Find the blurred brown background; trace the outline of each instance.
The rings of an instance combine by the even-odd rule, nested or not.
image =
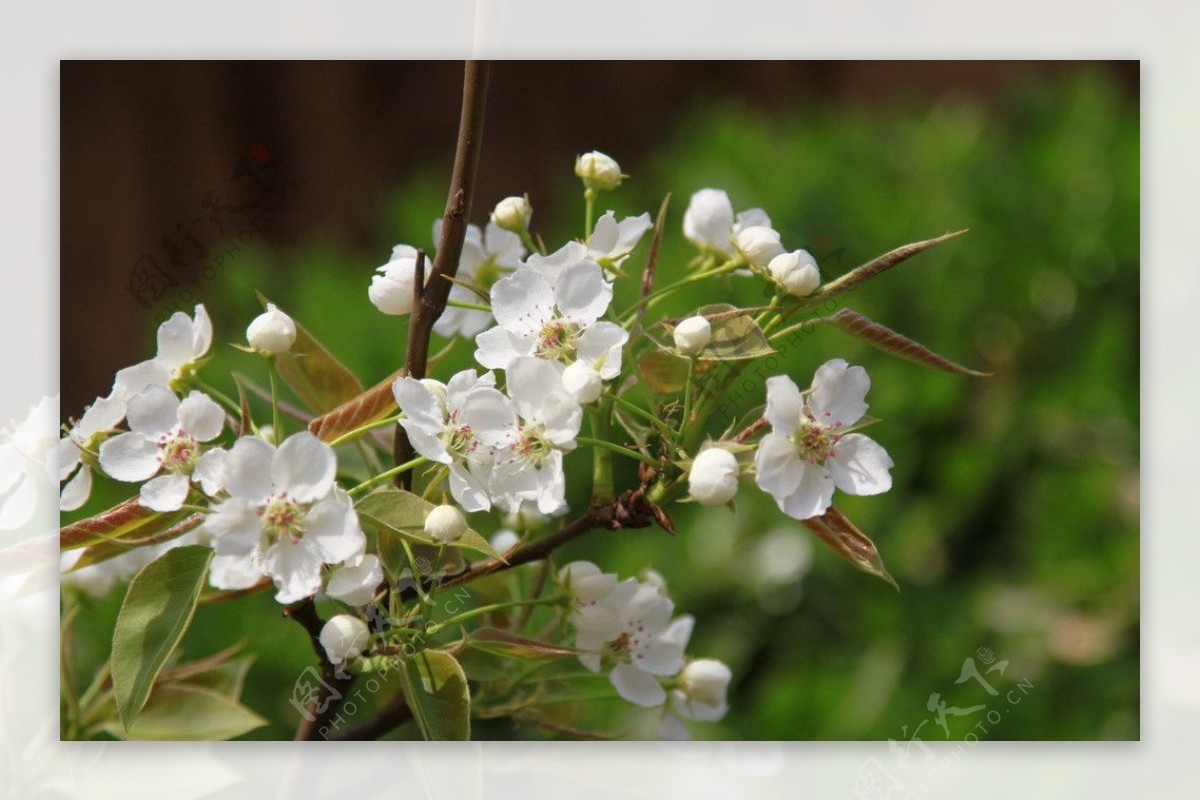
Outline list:
[[[63,415],[75,415],[97,395],[108,393],[115,370],[152,355],[155,320],[172,308],[171,295],[199,276],[244,222],[269,205],[260,189],[270,181],[267,169],[276,165],[302,182],[253,241],[282,249],[321,238],[361,257],[361,262],[346,265],[347,276],[365,286],[396,240],[380,230],[381,210],[415,170],[443,169],[448,180],[460,101],[461,64],[451,62],[65,62],[61,66],[61,383]],[[1080,69],[1103,70],[1135,97],[1138,86],[1138,62],[1091,64],[1072,62],[501,62],[493,72],[474,220],[481,221],[494,201],[520,187],[536,195],[558,181],[576,153],[595,148],[617,155],[627,171],[648,148],[661,147],[679,119],[697,106],[734,95],[766,111],[818,102],[872,106],[894,102],[931,103],[947,93],[968,94],[986,105],[1015,79],[1055,80]],[[130,287],[135,266],[152,279],[146,287]],[[543,220],[553,221],[553,209],[538,207]],[[163,290],[164,274],[181,286]],[[204,297],[202,283],[187,307]],[[152,301],[155,280],[164,297]]]

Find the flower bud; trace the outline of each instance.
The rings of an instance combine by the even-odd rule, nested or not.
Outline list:
[[[340,664],[347,660],[360,655],[367,647],[369,639],[369,631],[365,622],[354,616],[346,614],[340,614],[332,617],[323,627],[319,636],[319,640],[332,664]]]
[[[618,164],[614,159],[596,150],[577,157],[575,165],[575,174],[581,178],[586,188],[590,190],[613,190],[619,187],[624,177]]]
[[[729,451],[719,447],[711,447],[700,452],[693,462],[688,478],[690,495],[700,503],[707,506],[715,506],[727,503],[736,495],[738,488],[739,465],[734,455]]]
[[[674,343],[683,355],[695,355],[705,348],[710,341],[712,332],[710,322],[702,316],[696,315],[682,320],[673,331]]]
[[[448,504],[443,504],[432,509],[427,516],[424,525],[424,532],[439,543],[448,544],[458,541],[468,529],[468,524],[462,511],[456,506]]]
[[[768,269],[772,277],[791,294],[801,298],[809,295],[820,285],[820,275],[815,259],[806,251],[801,249],[774,257],[769,263]]]
[[[738,232],[735,238],[735,245],[747,262],[754,266],[761,267],[766,267],[772,259],[785,252],[780,240],[780,236],[778,232],[768,227],[758,225],[745,228]]]
[[[282,354],[290,350],[296,339],[297,333],[293,320],[286,314],[280,311],[274,304],[268,303],[266,311],[254,319],[247,328],[247,339],[251,347],[260,352],[270,355]]]
[[[588,362],[581,360],[577,360],[565,368],[562,375],[563,388],[569,393],[581,404],[587,404],[596,400],[600,395],[603,389],[603,382],[598,372]]]
[[[680,674],[680,688],[686,700],[685,714],[694,719],[702,721],[716,721],[724,717],[727,707],[727,689],[732,677],[730,669],[722,662],[712,659],[697,659],[689,662]]]
[[[510,196],[499,201],[491,214],[491,221],[501,228],[518,234],[527,230],[532,214],[532,208],[526,196]]]
[[[411,313],[413,301],[417,251],[406,245],[398,245],[393,250],[391,260],[386,264],[378,268],[368,291],[369,300],[382,312],[391,315],[405,315]]]
[[[489,542],[493,548],[500,553],[505,553],[520,543],[520,538],[518,534],[510,529],[505,528],[499,530],[490,538]]]

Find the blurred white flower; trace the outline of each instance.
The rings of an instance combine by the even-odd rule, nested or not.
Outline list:
[[[733,239],[737,249],[749,264],[765,269],[773,259],[786,251],[780,241],[780,234],[770,227],[762,225],[756,225],[741,229]]]
[[[83,505],[90,495],[92,483],[91,467],[82,459],[85,452],[94,453],[97,447],[98,436],[114,429],[125,417],[126,403],[123,398],[111,395],[105,398],[98,398],[85,411],[77,423],[60,439],[57,451],[60,482],[70,478],[62,488],[60,496],[60,511],[73,511]]]
[[[489,223],[484,231],[474,225],[468,226],[455,278],[476,285],[485,290],[490,290],[501,277],[519,268],[526,251],[518,235],[494,223]],[[439,335],[449,338],[453,336],[474,337],[486,328],[492,320],[492,313],[482,310],[448,305],[434,325],[434,329]],[[449,300],[477,304],[484,302],[468,287],[456,283],[450,289]],[[433,242],[439,243],[443,221],[440,217],[433,225]]]
[[[637,245],[645,233],[654,227],[648,212],[635,217],[625,217],[618,223],[613,212],[609,211],[597,220],[587,244],[587,253],[590,258],[601,264],[617,267],[626,259]]]
[[[119,371],[115,377],[112,397],[126,401],[150,385],[159,385],[178,390],[208,352],[212,342],[213,334],[212,323],[203,304],[197,304],[194,311],[194,319],[189,317],[183,312],[176,312],[159,327],[157,334],[157,352],[155,357]]]
[[[882,447],[865,435],[846,431],[861,419],[868,407],[864,399],[871,383],[863,367],[850,367],[844,359],[833,359],[817,369],[807,398],[788,376],[776,376],[768,379],[766,417],[773,429],[760,442],[755,462],[757,484],[774,497],[781,510],[793,518],[801,520],[823,514],[831,504],[834,487],[855,495],[871,495],[887,491],[891,486],[892,459]]]
[[[694,659],[686,664],[679,676],[679,687],[672,692],[671,711],[684,718],[700,721],[717,721],[723,718],[727,711],[727,690],[732,677],[731,671],[724,663],[714,659]]]
[[[683,221],[684,236],[700,250],[711,253],[724,259],[732,258],[735,251],[731,240],[745,228],[756,226],[773,227],[770,219],[762,209],[755,208],[740,212],[735,220],[732,204],[726,192],[711,188],[704,188],[692,194]]]

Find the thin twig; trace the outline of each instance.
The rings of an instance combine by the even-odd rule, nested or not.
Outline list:
[[[312,599],[308,598],[286,607],[284,614],[299,623],[308,633],[322,669],[322,681],[317,696],[309,705],[308,712],[302,719],[293,738],[298,741],[317,739],[323,730],[327,730],[329,722],[336,716],[340,708],[340,700],[346,695],[353,680],[352,676],[331,663],[320,641],[320,633],[325,623],[318,614]]]

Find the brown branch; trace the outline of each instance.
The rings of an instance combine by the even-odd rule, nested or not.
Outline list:
[[[370,717],[331,738],[338,741],[357,741],[378,739],[397,727],[412,719],[412,713],[408,706],[403,692],[397,692],[388,702]]]
[[[337,714],[340,707],[339,700],[346,695],[353,680],[352,676],[340,670],[330,662],[324,648],[319,641],[320,633],[325,623],[317,613],[313,600],[309,598],[285,607],[284,614],[299,623],[308,633],[321,666],[323,679],[316,699],[310,704],[307,715],[302,718],[294,737],[295,741],[315,740]]]
[[[429,345],[433,327],[445,309],[460,260],[468,223],[482,136],[490,66],[488,61],[466,61],[463,94],[458,139],[449,193],[436,255],[427,284],[419,279],[414,282],[414,301],[406,348],[406,367],[408,375],[419,379],[426,376]],[[396,425],[393,453],[395,465],[399,465],[411,460],[415,454],[403,428]],[[411,473],[396,478],[397,487],[411,482]]]

